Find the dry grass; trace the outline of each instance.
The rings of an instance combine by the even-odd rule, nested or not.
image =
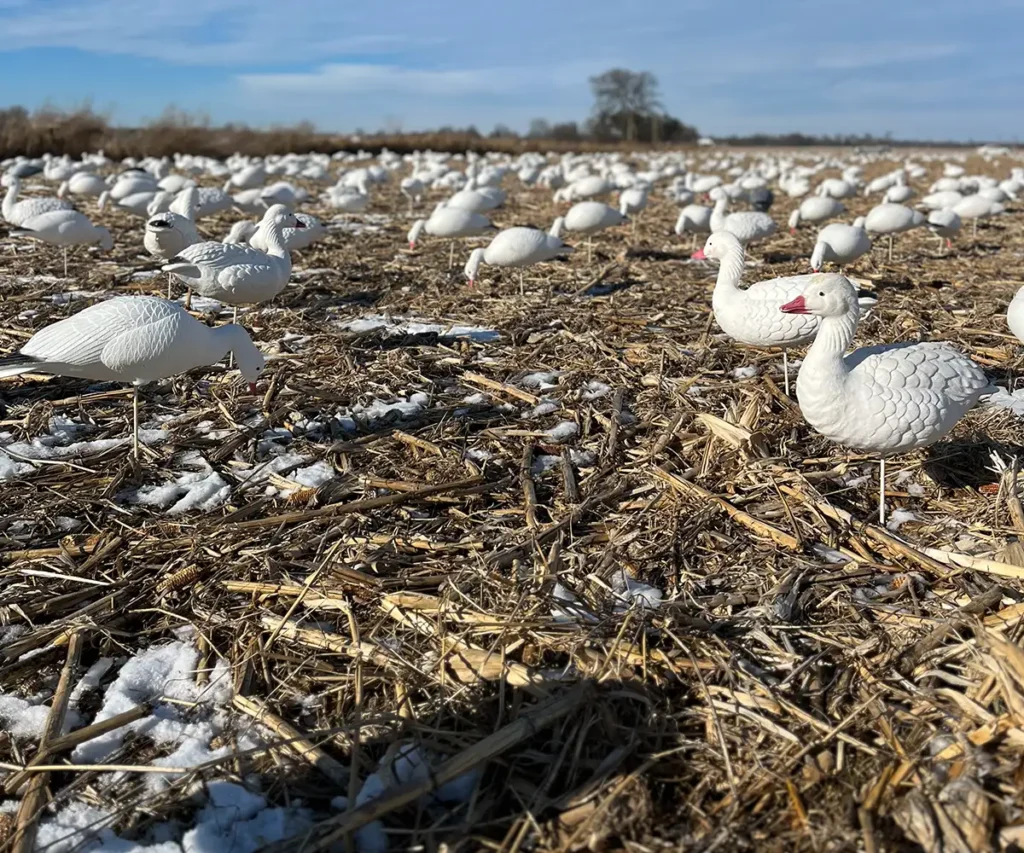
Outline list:
[[[394,849],[527,850],[975,851],[1005,849],[1022,838],[1021,751],[1024,744],[1023,567],[1009,545],[1024,529],[1013,488],[988,469],[993,450],[1006,460],[1020,453],[1020,422],[1008,413],[977,410],[937,449],[891,464],[891,503],[918,515],[895,536],[872,525],[875,481],[850,486],[842,477],[864,465],[813,434],[780,389],[779,357],[721,341],[708,313],[714,273],[669,235],[675,212],[657,197],[636,228],[602,235],[592,267],[584,255],[529,271],[523,301],[514,282],[488,268],[475,290],[446,268],[448,245],[429,241],[413,255],[404,250],[405,208],[391,187],[375,198],[373,212],[397,214],[381,233],[332,237],[302,253],[294,282],[270,310],[244,319],[272,359],[264,398],[245,397],[221,370],[200,371],[147,392],[146,414],[188,412],[136,472],[118,452],[45,466],[2,491],[0,617],[29,630],[0,650],[3,691],[52,694],[65,659],[126,655],[194,625],[206,667],[221,657],[232,666],[239,718],[269,726],[275,748],[228,758],[175,779],[162,795],[147,794],[144,774],[65,769],[66,753],[50,751],[49,793],[57,803],[77,796],[110,809],[126,838],[170,817],[189,821],[193,782],[258,773],[272,802],[306,801],[324,821],[311,836],[273,849],[314,850],[381,816]],[[1016,212],[963,237],[947,256],[926,233],[901,237],[891,265],[881,249],[849,270],[878,292],[879,306],[857,341],[953,340],[1003,380],[1017,365],[1001,313],[1014,290],[1024,228]],[[99,435],[124,436],[131,402],[125,393],[83,393],[86,382],[5,380],[1,429],[36,437],[55,413],[92,421]],[[198,449],[235,489],[228,507],[175,518],[118,504],[113,497],[134,480],[161,482],[183,449]],[[236,463],[255,459],[264,429],[294,430],[292,449],[333,464],[337,479],[284,501],[246,486]],[[40,249],[3,258],[0,351],[12,350],[33,330],[78,308],[40,301],[52,285],[18,283],[16,275],[59,271],[59,255]],[[329,800],[365,778],[394,744],[412,740],[444,759],[434,779],[332,818]],[[294,427],[363,400],[428,392],[431,407],[413,416],[315,442]],[[75,259],[76,288],[133,292],[154,284],[129,280],[140,266],[141,225],[112,213],[118,245],[111,262]],[[339,323],[370,312],[456,320],[497,330],[499,339],[345,332]],[[814,231],[778,235],[755,252],[758,278],[805,271]],[[473,766],[484,771],[472,800],[441,815],[416,806],[419,793]],[[615,610],[614,577],[623,570],[665,591],[668,602],[654,612]],[[497,223],[548,225],[555,214],[547,193],[516,189]],[[596,618],[562,622],[552,618],[554,582],[573,590]],[[37,746],[0,735],[0,760],[19,767],[33,760]],[[122,765],[150,765],[159,752],[137,738],[113,758]],[[517,380],[539,370],[563,370],[555,388],[541,392]],[[559,401],[561,410],[533,421],[520,416],[543,396]],[[566,419],[579,427],[566,446],[551,441],[543,431]],[[84,519],[88,532],[63,537],[54,525],[58,515]],[[220,442],[193,433],[203,419],[234,432]],[[841,552],[851,561],[838,567],[817,556],[815,545]],[[590,379],[605,382],[612,392],[588,402],[583,392]],[[754,364],[761,376],[734,380],[733,368]],[[543,471],[531,464],[542,455],[565,460]],[[593,454],[587,465],[574,462],[569,449]],[[772,213],[782,223],[790,207],[780,199]],[[223,235],[227,219],[202,224]]]

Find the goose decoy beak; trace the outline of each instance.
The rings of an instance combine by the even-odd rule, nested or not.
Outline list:
[[[781,306],[780,309],[783,313],[792,314],[805,314],[809,313],[803,296],[799,296],[791,301]]]
[[[691,259],[702,260],[706,260],[706,256],[703,250],[704,249],[700,249],[691,254]]]
[[[256,383],[248,383],[248,389],[251,395],[258,395],[258,389]]]

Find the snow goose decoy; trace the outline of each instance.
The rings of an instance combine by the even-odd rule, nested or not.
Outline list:
[[[693,235],[691,242],[691,253],[695,248],[698,234],[706,234],[711,233],[711,221],[712,209],[701,205],[691,204],[684,207],[680,212],[674,228],[676,234],[681,237],[683,233],[689,232]]]
[[[628,221],[627,217],[619,211],[602,202],[594,201],[582,201],[574,204],[564,216],[557,217],[550,232],[556,239],[560,237],[563,229],[570,231],[586,234],[588,250],[587,263],[591,263],[592,253],[592,235],[605,229]]]
[[[438,206],[429,218],[416,220],[407,236],[410,250],[415,250],[420,234],[424,232],[430,235],[450,239],[449,269],[453,266],[455,243],[457,239],[478,236],[497,229],[488,218],[481,214],[459,208],[443,207]]]
[[[503,230],[496,235],[486,248],[477,248],[471,254],[464,268],[464,273],[471,287],[475,282],[480,265],[485,264],[497,266],[520,268],[520,296],[524,293],[523,273],[522,268],[533,264],[551,260],[573,251],[572,247],[565,245],[555,231],[548,233],[529,227],[518,226]]]
[[[795,388],[801,412],[812,428],[830,440],[862,452],[874,452],[880,455],[879,520],[885,522],[885,457],[928,446],[943,438],[991,387],[986,375],[977,364],[944,342],[927,342],[876,346],[845,353],[853,342],[860,316],[856,290],[845,277],[835,276],[811,283],[804,292],[780,308],[786,316],[815,317],[821,326],[800,368]]]
[[[758,282],[743,290],[739,288],[744,270],[744,247],[732,232],[722,231],[709,236],[703,250],[696,253],[699,259],[712,259],[721,262],[712,298],[713,314],[720,327],[733,339],[752,346],[782,348],[785,389],[789,395],[788,349],[804,345],[812,341],[821,323],[815,316],[798,317],[783,315],[780,311],[781,306],[803,292],[809,283],[831,280],[840,276],[820,273],[780,278]],[[862,305],[866,311],[875,303],[873,299],[864,299]]]
[[[811,258],[811,267],[815,272],[820,271],[825,261],[831,261],[841,266],[850,263],[870,251],[873,243],[864,228],[865,217],[858,217],[852,225],[841,223],[832,223],[819,230]]]
[[[29,198],[18,201],[17,197],[21,188],[20,178],[13,176],[9,180],[9,187],[2,203],[2,213],[5,220],[10,224],[16,227],[21,227],[30,219],[45,213],[63,210],[74,210],[74,206],[69,201],[53,197],[47,197]]]
[[[972,220],[972,237],[976,237],[978,220],[986,218],[1003,211],[1003,205],[979,194],[966,196],[956,204],[952,206],[952,210],[963,220],[968,219]]]
[[[200,242],[200,237],[195,225],[195,219],[198,202],[198,191],[192,187],[181,192],[171,204],[178,209],[155,215],[146,222],[144,238],[144,246],[149,253],[160,260],[168,261],[176,256],[187,247]],[[168,273],[168,291],[167,298],[171,299],[172,275]]]
[[[57,192],[57,198],[63,198],[69,194],[82,197],[97,198],[107,189],[107,183],[100,177],[90,172],[77,172],[60,185]]]
[[[285,246],[289,252],[303,249],[326,236],[327,230],[319,218],[308,214],[297,213],[293,214],[300,224],[297,228],[286,227],[281,230]],[[247,239],[249,245],[263,252],[268,252],[270,247],[268,236],[269,225],[264,217]]]
[[[773,219],[766,213],[754,211],[728,212],[728,201],[723,198],[717,201],[711,216],[710,225],[713,234],[723,230],[732,233],[745,246],[749,243],[769,236],[776,232],[777,226]]]
[[[74,210],[55,210],[40,214],[24,221],[21,227],[11,231],[11,236],[35,239],[48,244],[61,246],[63,250],[64,278],[67,279],[67,254],[69,246],[97,244],[106,252],[113,248],[113,239],[109,231],[103,226],[96,226],[83,214]]]
[[[960,231],[962,224],[960,216],[953,210],[944,209],[931,211],[928,216],[926,226],[931,232],[939,237],[939,246],[941,251],[944,240],[946,249],[952,248],[951,238]]]
[[[926,220],[925,215],[921,212],[900,204],[892,203],[882,203],[873,208],[868,214],[865,220],[865,230],[870,233],[888,235],[888,260],[892,261],[893,236],[898,233],[902,233],[923,225]]]
[[[267,253],[246,245],[215,242],[199,242],[187,247],[162,268],[172,274],[201,295],[234,306],[234,320],[237,321],[238,305],[267,302],[277,296],[287,285],[291,271],[290,257],[284,242],[283,232],[285,228],[302,228],[299,220],[282,205],[275,205],[268,209],[261,224],[266,223]]]
[[[196,320],[180,305],[160,298],[147,296],[119,296],[92,305],[35,333],[17,353],[0,359],[0,378],[29,373],[40,373],[102,381],[119,381],[133,384],[133,453],[138,458],[138,415],[139,387],[144,384],[217,363],[229,352],[238,358],[239,370],[255,394],[255,383],[265,366],[264,358],[243,328],[233,324],[212,328]]]
[[[803,200],[798,208],[794,210],[790,216],[788,223],[791,233],[795,233],[801,222],[807,222],[818,223],[837,216],[846,211],[844,205],[837,200],[827,196],[812,196]]]
[[[399,190],[402,195],[406,197],[409,202],[409,212],[411,215],[415,204],[418,205],[422,196],[425,191],[425,187],[423,181],[416,177],[407,177],[400,182]]]

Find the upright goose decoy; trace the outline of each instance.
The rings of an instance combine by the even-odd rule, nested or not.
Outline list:
[[[24,221],[21,227],[11,231],[11,236],[34,239],[48,244],[61,246],[63,250],[64,278],[67,279],[67,254],[69,246],[97,244],[106,252],[113,248],[113,238],[107,228],[95,225],[83,214],[74,210],[54,210],[34,216]]]
[[[17,353],[0,359],[0,378],[29,373],[42,373],[101,381],[117,381],[133,384],[133,453],[138,458],[138,418],[139,386],[180,374],[192,369],[217,363],[230,351],[237,357],[241,373],[255,394],[255,383],[265,366],[264,358],[243,328],[234,324],[211,328],[195,319],[177,303],[150,296],[119,296],[92,305],[35,333]]]
[[[692,234],[690,251],[694,251],[698,234],[706,234],[711,233],[711,223],[712,209],[701,205],[693,204],[687,204],[680,212],[674,228],[676,234],[681,237],[683,233],[688,232]]]
[[[291,271],[291,263],[283,234],[284,228],[302,228],[299,220],[282,205],[273,205],[265,214],[261,223],[266,225],[267,252],[263,252],[250,246],[217,242],[200,242],[187,246],[162,269],[172,274],[201,295],[234,306],[234,320],[237,321],[238,305],[268,302],[277,296],[287,285]]]
[[[928,446],[946,436],[956,424],[992,387],[978,364],[945,343],[927,342],[867,347],[845,355],[855,336],[860,314],[856,290],[845,277],[833,275],[826,280],[811,282],[804,292],[780,308],[786,316],[816,317],[820,327],[799,370],[796,391],[801,411],[811,427],[830,440],[859,451],[880,454],[879,521],[885,522],[885,457]]]
[[[300,222],[298,228],[286,227],[282,229],[284,243],[289,252],[303,249],[326,236],[327,230],[319,218],[308,214],[294,213],[295,218]],[[268,229],[269,225],[264,217],[248,238],[249,245],[261,251],[269,251]]]
[[[486,248],[477,248],[470,255],[464,269],[464,273],[471,287],[475,282],[480,265],[485,264],[506,267],[520,268],[520,295],[524,295],[523,267],[554,259],[572,251],[572,247],[565,245],[554,230],[550,233],[527,227],[517,226],[502,231],[495,236]]]
[[[794,317],[780,313],[781,306],[803,292],[809,283],[831,280],[840,276],[822,273],[778,278],[754,283],[744,290],[740,289],[744,268],[744,248],[738,238],[729,231],[720,231],[709,236],[702,251],[696,253],[698,258],[719,260],[720,266],[712,298],[712,309],[718,325],[733,339],[752,346],[782,348],[785,389],[789,395],[788,349],[804,345],[813,340],[820,324],[817,317]],[[861,304],[865,312],[874,304],[874,300],[865,298]]]
[[[9,184],[7,192],[2,203],[2,213],[5,220],[10,224],[17,227],[21,227],[30,219],[44,213],[63,210],[74,210],[73,204],[65,199],[50,197],[41,197],[16,200],[21,188],[20,177],[12,176],[8,178]]]
[[[200,236],[195,225],[195,220],[198,204],[198,192],[194,187],[181,191],[171,204],[172,210],[154,216],[147,221],[144,237],[144,246],[150,254],[162,260],[167,261],[176,256],[187,247],[200,242]],[[168,289],[167,298],[171,299],[172,275],[168,273]]]
[[[723,230],[732,233],[745,246],[749,243],[769,236],[775,232],[777,227],[773,219],[766,213],[755,211],[728,212],[728,199],[720,198],[716,203],[711,216],[710,224],[712,233],[716,233]]]

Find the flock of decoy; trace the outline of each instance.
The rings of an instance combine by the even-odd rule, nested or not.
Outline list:
[[[506,183],[553,192],[555,201],[572,205],[546,231],[528,227],[508,227],[471,252],[463,272],[472,286],[482,264],[519,269],[522,293],[522,269],[572,253],[562,236],[586,234],[589,263],[594,235],[643,214],[651,192],[662,191],[680,207],[675,233],[710,236],[692,258],[719,262],[711,308],[725,334],[747,345],[782,348],[786,390],[789,394],[788,349],[810,345],[795,384],[800,409],[812,428],[844,447],[877,454],[881,461],[879,512],[885,520],[885,457],[934,444],[993,387],[980,367],[948,344],[932,342],[871,347],[848,354],[860,318],[875,302],[861,297],[844,274],[820,272],[828,262],[843,268],[872,250],[872,237],[886,236],[891,260],[894,236],[916,228],[929,228],[946,252],[964,223],[1004,214],[1024,188],[1024,168],[1008,168],[1004,179],[966,173],[963,155],[929,156],[942,164],[943,175],[924,191],[926,154],[868,182],[862,176],[877,155],[766,155],[752,160],[725,152],[666,152],[629,154],[484,156],[426,152],[401,157],[387,151],[374,158],[365,153],[214,160],[192,156],[111,163],[101,154],[71,158],[12,159],[2,164],[6,194],[1,211],[13,238],[30,238],[62,247],[67,277],[67,248],[91,243],[110,250],[114,241],[108,228],[95,224],[66,198],[95,199],[98,218],[109,204],[146,220],[142,244],[168,274],[167,296],[114,296],[36,332],[19,351],[0,359],[0,378],[35,372],[134,385],[134,452],[138,455],[138,387],[219,361],[230,353],[253,392],[266,361],[238,320],[238,306],[269,303],[287,286],[292,271],[290,253],[326,236],[328,230],[318,218],[294,210],[312,197],[302,185],[334,183],[319,195],[323,206],[347,215],[368,210],[372,186],[395,179],[412,212],[428,192],[451,193],[425,218],[415,220],[407,237],[412,250],[424,235],[450,240],[449,267],[454,263],[456,242],[497,232],[486,214],[507,201]],[[770,210],[778,193],[799,200],[787,221],[791,230],[843,215],[845,198],[881,195],[881,203],[851,224],[834,222],[821,227],[810,260],[812,274],[772,279],[742,287],[745,247],[777,231]],[[210,327],[188,312],[192,292],[235,307],[234,323]],[[237,222],[222,241],[204,241],[196,225],[202,218],[232,208],[260,218]],[[1024,289],[1012,302],[1006,318],[1013,333],[1024,340]],[[29,178],[59,184],[56,194],[18,199]],[[987,148],[978,153],[987,158],[1012,158],[1009,151]],[[184,303],[172,300],[176,284],[188,291]],[[841,171],[841,177],[818,178],[826,170]],[[223,182],[223,188],[199,185],[201,180]],[[617,192],[616,207],[600,200]],[[752,209],[730,211],[739,202]]]

